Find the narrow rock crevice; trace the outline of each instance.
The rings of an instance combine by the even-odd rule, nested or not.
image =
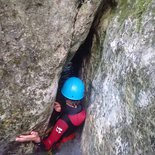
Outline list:
[[[97,31],[98,26],[101,18],[106,11],[106,10],[110,8],[114,9],[117,5],[117,3],[113,0],[109,0],[111,1],[103,1],[100,7],[99,7],[91,27],[89,32],[85,40],[76,52],[74,56],[71,59],[69,54],[69,57],[67,59],[66,65],[65,65],[61,74],[60,81],[58,82],[60,82],[63,75],[66,70],[65,69],[71,65],[72,65],[72,71],[70,71],[75,73],[67,73],[76,76],[80,76],[80,71],[82,66],[83,60],[89,57],[91,51],[92,43],[94,35],[97,36],[98,36]],[[83,5],[81,4],[85,2],[83,1],[81,1],[79,5]],[[78,15],[78,12],[77,13]],[[75,20],[76,22],[76,19]]]
[[[57,94],[56,100],[62,102],[66,102],[62,99],[64,98],[61,96],[61,88],[63,84],[66,79],[73,76],[79,77],[83,76],[80,74],[84,74],[82,71],[84,60],[89,59],[89,58],[91,55],[91,50],[94,36],[94,34],[96,38],[99,38],[97,32],[96,28],[97,30],[101,18],[106,11],[107,9],[112,8],[112,9],[116,7],[116,2],[112,0],[113,1],[107,2],[108,1],[102,3],[102,5],[98,10],[95,18],[91,27],[88,35],[84,42],[79,48],[71,60],[70,59],[66,59],[71,61],[66,62],[66,64],[64,67],[59,80],[59,84]],[[80,149],[81,141],[81,135],[83,127],[81,127],[77,132],[77,136],[75,140],[72,141],[74,142],[70,142],[64,145],[63,146],[60,152],[57,153],[57,155],[66,154],[66,155],[68,154],[72,155],[73,154],[78,155],[82,155],[82,150]],[[68,148],[72,148],[73,149],[68,149]],[[67,151],[70,150],[69,152]]]
[[[91,53],[92,44],[94,35],[95,35],[97,39],[99,38],[97,33],[97,29],[100,22],[100,20],[104,13],[110,8],[114,9],[117,5],[117,2],[114,0],[105,0],[107,1],[103,1],[101,6],[99,7],[93,22],[87,37],[84,42],[79,48],[75,54],[71,59],[69,58],[67,58],[67,61],[64,67],[60,76],[58,88],[56,100],[59,100],[60,91],[63,84],[65,80],[72,76],[81,77],[81,72],[83,61],[89,57]],[[81,0],[79,3],[78,8],[85,2]],[[76,19],[75,20],[76,22]]]
[[[79,48],[73,57],[69,62],[67,62],[63,69],[59,80],[59,84],[57,94],[57,99],[55,100],[59,100],[59,96],[61,88],[65,80],[69,78],[70,77],[74,76],[76,77],[80,77],[82,64],[84,59],[87,59],[85,58],[89,57],[91,49],[93,36],[94,35],[94,31],[92,30],[91,29],[85,41]]]

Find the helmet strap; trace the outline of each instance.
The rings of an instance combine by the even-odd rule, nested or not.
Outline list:
[[[81,102],[79,101],[75,101],[67,99],[66,100],[66,104],[74,108],[77,108],[77,105]]]

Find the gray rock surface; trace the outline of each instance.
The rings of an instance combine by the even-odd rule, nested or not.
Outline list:
[[[0,102],[0,154],[4,155],[15,154],[15,155],[28,154],[32,152],[32,144],[17,145],[14,141],[14,137],[31,129],[35,129],[41,132],[45,129],[52,109],[52,103],[55,98],[60,73],[66,61],[71,59],[79,47],[84,41],[88,33],[97,12],[100,10],[103,15],[101,19],[96,21],[100,21],[98,26],[94,23],[95,28],[90,56],[85,59],[82,70],[82,76],[86,84],[86,100],[88,108],[87,113],[87,118],[82,136],[82,145],[80,144],[81,140],[80,138],[75,139],[74,141],[64,145],[61,151],[56,155],[75,155],[93,155],[155,155],[155,149],[155,51],[155,0],[125,0],[119,0],[117,8],[112,11],[106,4],[101,10],[101,5],[112,2],[107,0],[87,0],[83,1],[75,0],[67,0],[63,1],[55,0],[11,0],[0,0]]]
[[[148,0],[126,1],[120,0],[116,10],[111,12],[109,10],[104,14],[98,27],[96,35],[94,35],[92,51],[90,59],[85,60],[83,71],[83,77],[87,84],[87,93],[91,98],[87,97],[87,101],[89,102],[87,114],[87,118],[84,129],[82,139],[82,147],[84,155],[151,155],[155,155],[155,1]]]
[[[67,0],[63,1],[57,0],[43,0],[45,1],[37,0],[0,0],[0,89],[0,154],[22,154],[31,152],[27,146],[17,147],[14,143],[14,138],[18,135],[34,128],[41,132],[45,129],[51,112],[52,106],[51,106],[56,94],[59,75],[69,53],[70,53],[69,58],[71,58],[87,36],[97,10],[102,1],[100,0],[87,0],[83,2],[78,0]]]

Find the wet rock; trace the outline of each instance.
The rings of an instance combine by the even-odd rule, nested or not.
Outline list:
[[[0,154],[22,154],[32,152],[28,148],[23,145],[22,147],[16,146],[13,141],[16,136],[34,128],[41,132],[45,129],[51,112],[52,107],[51,106],[56,94],[58,81],[61,70],[70,51],[72,53],[68,57],[72,57],[86,37],[96,12],[101,3],[101,0],[87,0],[83,2],[75,0],[73,1],[67,0],[63,1],[55,0],[43,0],[45,1],[37,0],[16,0],[12,1],[6,0],[0,0],[0,76],[0,101]]]
[[[87,92],[90,97],[87,97],[88,107],[87,119],[84,127],[82,143],[83,154],[87,155],[91,154],[96,155],[144,155],[148,154],[151,155],[155,154],[155,116],[155,46],[155,1],[148,0],[146,1],[141,0],[135,1],[123,1],[119,1],[119,3],[115,11],[108,10],[103,16],[94,36],[93,41],[92,51],[90,59],[85,60],[83,71],[83,77],[87,84]]]

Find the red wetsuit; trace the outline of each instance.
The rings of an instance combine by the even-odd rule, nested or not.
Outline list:
[[[53,146],[55,144],[61,140],[62,138],[63,137],[72,133],[74,132],[76,128],[84,123],[86,116],[86,112],[82,107],[81,105],[78,105],[78,108],[74,108],[67,106],[66,106],[67,111],[58,119],[52,130],[50,134],[47,138],[42,140],[42,142],[45,148],[45,150],[50,150]],[[68,122],[67,120],[68,118]]]

